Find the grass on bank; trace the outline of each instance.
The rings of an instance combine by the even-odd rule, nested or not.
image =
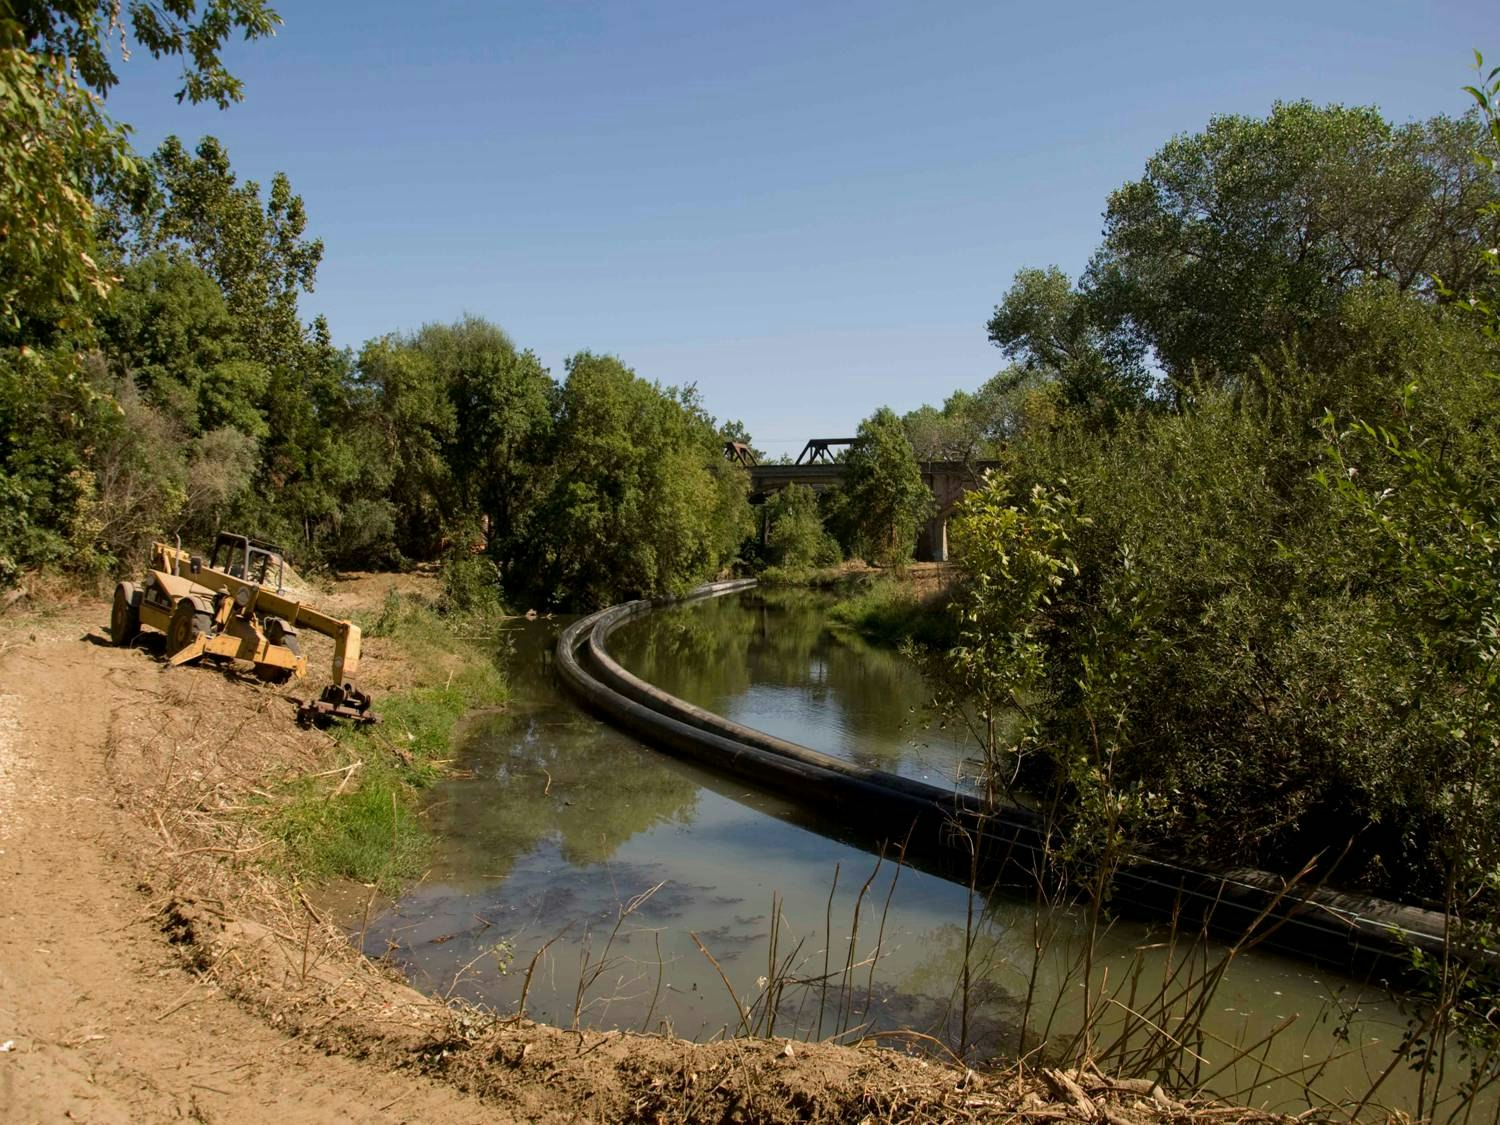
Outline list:
[[[850,569],[846,563],[834,566],[823,567],[789,566],[775,565],[766,567],[755,574],[761,585],[771,587],[835,588],[850,581]]]
[[[421,792],[442,775],[442,764],[451,756],[455,731],[467,712],[504,703],[508,688],[489,647],[470,637],[484,624],[469,617],[442,614],[423,601],[391,593],[377,618],[362,622],[367,636],[391,638],[406,662],[421,670],[426,681],[375,702],[381,721],[376,726],[331,728],[340,761],[330,770],[299,780],[286,789],[286,802],[271,817],[266,829],[286,845],[282,860],[290,873],[313,878],[343,877],[389,890],[421,871],[431,840],[418,810]]]
[[[956,642],[956,621],[949,609],[949,597],[945,591],[923,594],[909,583],[893,578],[882,577],[866,583],[830,608],[828,618],[834,625],[851,630],[870,643],[888,647],[900,647],[908,642],[922,648],[946,649]]]

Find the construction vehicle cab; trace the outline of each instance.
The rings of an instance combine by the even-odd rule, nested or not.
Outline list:
[[[209,567],[274,590],[278,593],[284,592],[284,552],[277,546],[231,533],[219,532],[210,558]]]
[[[298,718],[305,723],[340,717],[363,722],[374,721],[369,696],[353,686],[360,659],[361,630],[351,622],[338,619],[285,595],[285,566],[280,548],[243,536],[220,532],[206,566],[203,559],[161,542],[153,545],[152,568],[139,587],[130,581],[117,585],[111,617],[111,635],[117,644],[127,644],[146,626],[165,632],[168,664],[178,666],[207,658],[248,661],[260,679],[277,684],[305,676],[308,667],[297,636],[300,627],[334,639],[333,682],[320,697],[299,707]]]

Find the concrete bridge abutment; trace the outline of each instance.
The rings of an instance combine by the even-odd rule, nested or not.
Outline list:
[[[922,480],[933,496],[935,512],[919,530],[914,554],[918,561],[948,561],[948,521],[957,502],[965,493],[982,485],[986,471],[999,463],[988,461],[971,463],[932,461],[921,464]],[[820,492],[842,483],[845,469],[843,463],[824,463],[785,465],[747,465],[752,481],[752,502],[762,502],[772,494],[792,484],[801,484]]]

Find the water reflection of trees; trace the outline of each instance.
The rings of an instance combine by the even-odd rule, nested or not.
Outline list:
[[[688,701],[721,713],[732,710],[734,701],[752,689],[796,691],[811,704],[837,707],[846,744],[813,748],[842,752],[861,764],[891,770],[903,759],[908,737],[929,729],[928,691],[919,670],[901,654],[871,646],[850,633],[829,631],[826,613],[834,598],[823,592],[804,590],[766,590],[663,609],[624,626],[611,637],[610,653],[636,675]]]
[[[745,691],[752,681],[747,657],[753,640],[743,614],[728,604],[736,599],[717,599],[703,604],[667,608],[625,625],[611,637],[610,653],[631,672],[694,703],[716,710],[728,699]]]
[[[429,823],[443,838],[448,882],[461,885],[472,879],[488,884],[508,874],[516,859],[546,840],[556,840],[564,859],[579,867],[609,858],[625,841],[663,821],[690,822],[697,800],[698,786],[672,763],[564,705],[520,707],[494,717],[468,734],[459,764],[473,774],[436,787],[429,809]]]

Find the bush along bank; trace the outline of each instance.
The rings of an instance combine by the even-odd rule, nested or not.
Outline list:
[[[949,648],[957,639],[956,620],[953,615],[951,595],[947,589],[925,590],[901,578],[877,577],[857,584],[854,590],[830,608],[828,618],[835,626],[850,630],[872,644],[896,648],[911,645],[933,650]]]
[[[285,844],[281,862],[289,875],[319,879],[341,877],[376,886],[387,893],[421,871],[430,840],[418,808],[423,791],[442,775],[465,716],[474,711],[502,706],[507,699],[507,685],[486,639],[493,617],[440,612],[424,599],[391,593],[378,616],[365,620],[366,635],[391,650],[402,667],[410,670],[411,685],[377,701],[380,723],[365,727],[336,727],[330,732],[337,749],[337,765],[291,783],[283,795],[287,799],[268,820],[265,830]]]

